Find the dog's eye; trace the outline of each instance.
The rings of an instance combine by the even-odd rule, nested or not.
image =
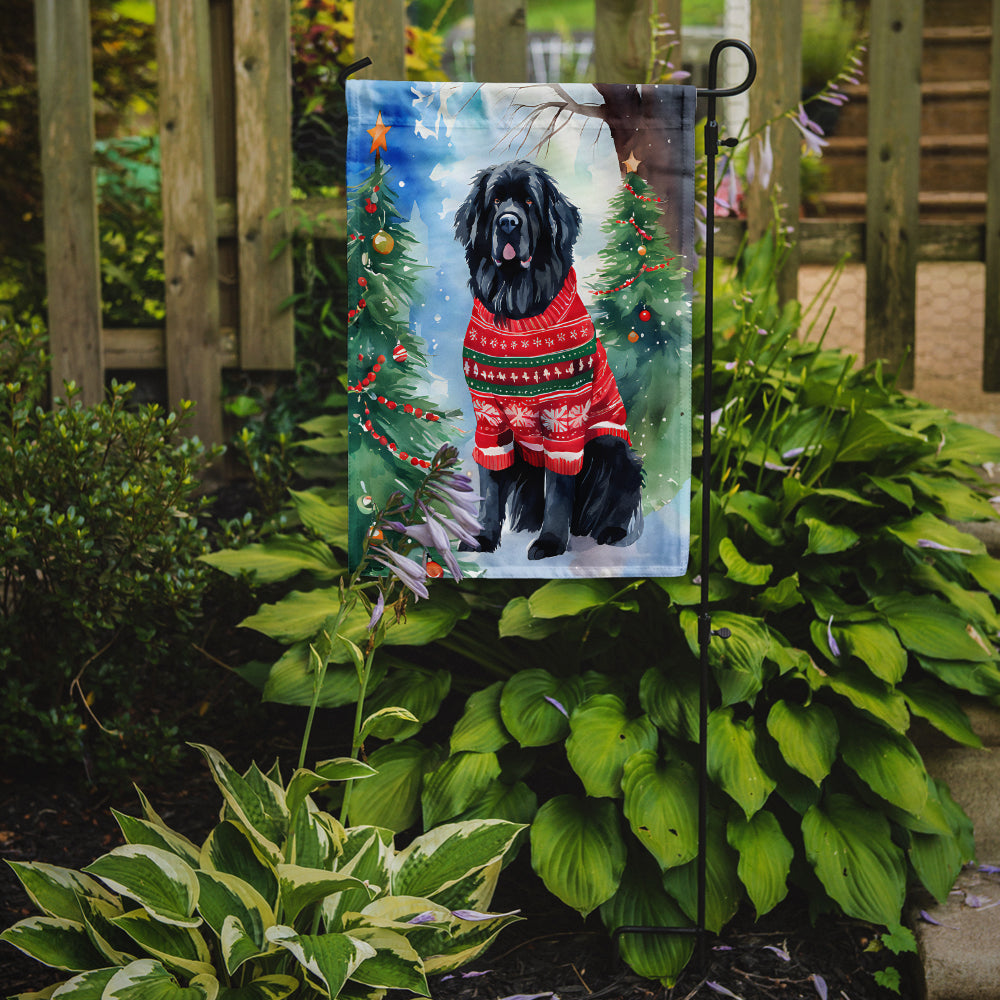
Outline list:
[[[526,200],[526,205],[528,206],[532,206],[533,204],[533,200],[529,198],[529,199]]]
[[[500,203],[500,199],[498,198],[494,198],[493,203],[495,205],[499,205]]]

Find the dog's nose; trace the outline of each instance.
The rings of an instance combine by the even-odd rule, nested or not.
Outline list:
[[[498,226],[503,233],[509,235],[517,230],[520,226],[520,220],[514,213],[505,213],[498,219]]]

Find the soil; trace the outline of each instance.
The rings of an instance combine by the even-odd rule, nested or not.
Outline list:
[[[917,996],[911,969],[884,951],[866,950],[875,938],[872,928],[855,921],[826,917],[811,926],[803,900],[788,900],[757,924],[749,913],[740,913],[720,937],[705,936],[703,969],[695,958],[672,990],[635,975],[618,959],[595,914],[585,922],[548,894],[522,856],[503,873],[493,907],[501,911],[519,908],[526,919],[502,932],[490,950],[468,968],[448,977],[431,977],[434,1000],[493,1000],[514,997],[633,1000],[685,1000],[734,996],[747,1000],[766,1000],[827,997],[838,1000],[886,1000],[893,995],[877,985],[873,974],[891,964],[902,972],[901,996]],[[102,794],[58,775],[7,776],[0,779],[0,859],[35,860],[78,869],[122,842],[111,808],[139,815],[135,793]],[[220,799],[206,768],[192,750],[192,766],[147,793],[165,822],[197,841],[205,836],[216,819]],[[0,995],[40,989],[63,978],[6,944],[0,944]],[[10,869],[0,865],[0,927],[5,927],[35,912]],[[249,761],[249,735],[218,740],[219,747],[236,765]],[[292,729],[288,718],[271,719],[266,746],[292,746]]]

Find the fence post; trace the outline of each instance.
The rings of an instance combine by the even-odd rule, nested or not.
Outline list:
[[[795,125],[786,118],[778,117],[799,104],[801,97],[801,65],[802,5],[800,0],[761,0],[751,6],[751,40],[760,69],[754,86],[749,90],[750,128],[751,134],[773,118],[778,118],[770,128],[774,163],[767,187],[762,186],[759,172],[747,195],[748,234],[751,240],[761,239],[775,218],[773,204],[777,201],[780,226],[794,230],[784,265],[776,278],[780,301],[795,299],[798,293],[798,272],[800,261],[799,228],[801,136]],[[760,150],[761,136],[753,140],[752,154]]]
[[[474,0],[474,30],[475,48],[474,75],[477,82],[516,82],[526,79],[527,69],[527,42],[525,0]]]
[[[166,282],[166,350],[168,399],[172,405],[185,398],[198,404],[190,430],[206,442],[219,443],[223,438],[220,381],[218,264],[209,15],[207,0],[158,0],[156,26],[159,87],[162,190],[164,225],[164,266]]]
[[[866,235],[866,309],[865,360],[884,359],[900,370],[899,387],[913,387],[915,365],[916,279],[919,215],[919,182],[923,0],[872,0],[870,12],[869,90]]]
[[[294,369],[294,316],[291,308],[282,305],[294,291],[289,216],[292,165],[290,123],[291,114],[290,9],[287,0],[263,0],[253,3],[236,2],[233,8],[234,67],[236,92],[237,232],[239,255],[239,357],[244,369]],[[275,248],[284,241],[285,247],[275,256]]]
[[[594,60],[597,83],[645,83],[649,67],[651,3],[657,0],[595,0]]]
[[[985,258],[986,262],[986,286],[983,373],[983,390],[991,392],[1000,391],[1000,0],[993,0],[992,10],[991,74],[990,91],[986,234]]]
[[[80,400],[88,406],[102,401],[104,390],[97,199],[94,160],[93,86],[89,0],[35,0],[41,153],[44,187],[44,221],[48,306],[49,346],[52,357],[51,383],[53,395],[61,395],[64,381],[74,380],[81,389]]]
[[[372,59],[373,65],[357,73],[356,76],[375,79],[396,80],[406,80],[405,53],[405,29],[406,25],[405,0],[355,0],[355,58],[359,59],[366,56]]]

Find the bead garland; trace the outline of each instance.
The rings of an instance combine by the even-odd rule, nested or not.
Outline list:
[[[664,199],[657,197],[644,196],[637,193],[626,180],[623,184],[625,188],[637,198],[646,202],[662,203]]]
[[[638,225],[633,217],[626,220],[614,220],[616,224],[631,224],[642,238],[650,242],[654,238],[647,233]]]
[[[641,276],[643,272],[649,272],[665,268],[676,259],[672,257],[662,263],[655,265],[642,265],[638,273],[618,287],[605,290],[592,290],[592,295],[604,295],[613,294],[621,291],[633,284]]]

